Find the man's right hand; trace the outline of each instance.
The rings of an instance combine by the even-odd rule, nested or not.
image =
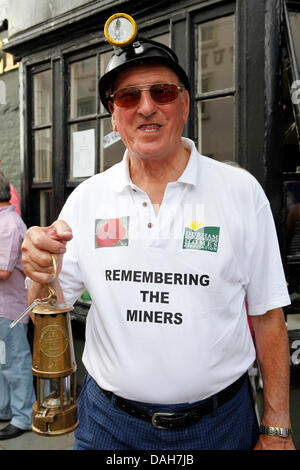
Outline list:
[[[56,255],[57,271],[57,276],[61,269],[63,257],[66,250],[66,243],[72,239],[72,231],[65,221],[61,220],[57,220],[49,227],[41,227],[33,226],[27,230],[22,246],[22,262],[24,267],[24,271],[27,276],[34,281],[41,284],[50,284],[54,279],[54,269],[52,257],[52,254]]]

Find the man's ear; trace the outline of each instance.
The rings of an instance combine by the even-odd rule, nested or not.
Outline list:
[[[111,120],[113,129],[115,132],[119,132],[117,130],[117,125],[115,121],[114,112],[114,106],[112,102],[110,100],[108,103],[109,110],[111,114]]]
[[[183,112],[183,117],[184,123],[186,123],[189,115],[189,111],[190,99],[189,94],[187,90],[183,90],[182,94]]]
[[[112,101],[108,101],[108,107],[111,114],[113,114],[114,108],[113,102]]]

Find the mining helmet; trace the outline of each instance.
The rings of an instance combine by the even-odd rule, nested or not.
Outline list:
[[[104,74],[99,81],[99,89],[100,99],[105,108],[109,111],[108,103],[112,90],[113,83],[118,73],[130,67],[140,63],[157,62],[170,67],[176,74],[182,82],[185,88],[190,92],[190,86],[189,79],[185,71],[179,64],[177,56],[172,49],[156,41],[147,39],[141,37],[137,37],[138,32],[136,24],[132,17],[124,13],[117,13],[109,18],[105,24],[104,30],[105,38],[110,44],[114,46],[114,53],[107,66]]]

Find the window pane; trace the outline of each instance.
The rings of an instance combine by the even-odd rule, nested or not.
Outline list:
[[[293,12],[289,12],[290,21],[291,25],[293,38],[294,42],[295,51],[297,59],[299,73],[300,71],[300,13]]]
[[[42,190],[39,192],[40,202],[40,225],[43,226],[49,226],[54,221],[54,217],[52,209],[53,208],[52,201],[52,190]]]
[[[230,16],[221,18],[198,25],[198,88],[197,90],[198,94],[215,90],[219,90],[232,87],[234,86],[234,16]]]
[[[50,181],[52,180],[52,134],[51,129],[42,129],[34,132],[34,162],[33,179],[35,182]]]
[[[295,119],[295,115],[291,98],[291,89],[287,69],[284,65],[283,67],[282,80],[282,92],[283,112],[282,114],[283,118],[282,122],[283,126],[283,172],[300,172],[300,157],[297,127]]]
[[[112,128],[111,119],[109,118],[105,118],[100,121],[101,131],[100,133],[101,137],[101,147],[100,149],[101,163],[100,167],[102,172],[103,171],[122,160],[125,151],[125,147],[119,136],[119,134],[114,132]]]
[[[113,51],[109,51],[102,54],[101,53],[100,60],[100,71],[101,77],[105,73],[107,65],[111,57],[112,57]],[[101,113],[107,113],[107,111],[101,103],[100,110]]]
[[[50,124],[52,119],[51,92],[51,72],[52,71],[48,70],[43,72],[35,74],[33,77],[33,99],[34,121],[34,125],[39,125]]]
[[[300,219],[300,181],[292,181],[284,183],[284,189],[286,213],[286,243],[287,261],[286,270],[288,287],[292,305],[288,307],[288,313],[292,313],[299,312],[300,300]]]
[[[169,47],[170,47],[170,37],[169,33],[167,33],[160,35],[153,38],[154,40],[163,44]]]
[[[71,84],[70,85],[70,118],[76,118],[96,113],[96,88],[97,84],[96,63],[96,57],[94,56],[87,59],[80,61],[71,64],[70,71]]]
[[[96,121],[85,121],[87,122],[78,123],[70,126],[70,178],[85,178],[95,174],[95,150],[96,128]]]
[[[235,161],[234,137],[235,133],[234,114],[234,97],[225,97],[227,98],[222,98],[198,102],[198,146],[199,152],[205,155],[221,161]]]
[[[295,261],[300,261],[300,181],[291,181],[284,184],[286,202],[286,207],[287,219],[286,223],[287,235],[287,254],[288,260]]]

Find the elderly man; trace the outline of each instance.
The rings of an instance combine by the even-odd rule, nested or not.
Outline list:
[[[78,402],[80,424],[75,434],[75,449],[293,449],[289,412],[289,361],[287,333],[281,308],[289,302],[270,205],[257,181],[247,172],[199,155],[192,141],[181,137],[189,112],[189,81],[172,50],[154,41],[136,40],[132,43],[116,50],[99,85],[101,101],[111,114],[113,127],[120,135],[127,149],[122,162],[82,183],[69,197],[58,220],[49,228],[30,228],[23,244],[23,261],[26,273],[32,280],[28,301],[45,294],[40,284],[51,282],[62,301],[72,305],[86,288],[94,299],[87,318],[85,347],[83,358],[87,374]],[[255,358],[255,349],[247,321],[245,299],[248,303],[255,339],[256,352],[261,368],[264,382],[265,410],[261,428],[257,423],[247,373]],[[60,274],[58,280],[53,280],[52,253],[57,255]]]
[[[31,369],[32,364],[30,347],[27,338],[27,329],[28,317],[23,319],[13,330],[9,328],[10,323],[27,307],[27,294],[24,283],[25,278],[21,258],[21,246],[26,231],[26,227],[21,218],[16,212],[10,202],[11,197],[10,184],[5,175],[0,171],[0,421],[10,421],[5,427],[0,430],[0,440],[15,438],[31,428],[32,414],[32,405],[35,399]]]

